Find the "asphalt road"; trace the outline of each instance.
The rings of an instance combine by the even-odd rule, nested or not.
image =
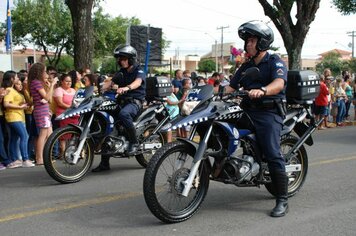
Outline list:
[[[66,185],[60,184],[50,178],[43,167],[13,169],[0,172],[0,236],[16,235],[140,235],[265,235],[356,235],[356,184],[355,180],[356,158],[356,126],[346,127],[317,131],[314,136],[315,145],[307,148],[309,156],[309,170],[307,179],[301,191],[290,200],[290,213],[285,217],[276,219],[267,216],[274,204],[274,200],[264,187],[258,188],[240,188],[215,182],[211,183],[206,199],[197,214],[187,221],[179,224],[163,224],[150,213],[144,202],[142,191],[142,182],[144,171],[134,159],[112,159],[112,168],[110,172],[96,174],[90,173],[79,183]],[[98,163],[97,159],[94,166]]]

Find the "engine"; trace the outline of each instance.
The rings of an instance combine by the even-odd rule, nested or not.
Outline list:
[[[126,137],[120,136],[116,137],[112,136],[107,136],[104,141],[102,145],[102,152],[105,153],[109,153],[113,154],[118,153],[116,154],[123,153],[127,149],[128,143],[125,138]]]
[[[258,163],[254,161],[253,157],[248,155],[242,155],[241,158],[231,157],[231,159],[226,162],[225,163],[223,168],[225,173],[231,178],[235,177],[238,181],[242,181],[244,180],[249,181],[253,178],[252,177],[256,176],[259,172],[260,167]]]

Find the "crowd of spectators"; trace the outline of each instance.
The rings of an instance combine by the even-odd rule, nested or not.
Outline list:
[[[341,127],[352,121],[351,118],[350,111],[351,105],[356,105],[356,85],[355,81],[352,81],[349,71],[343,71],[341,76],[333,77],[330,69],[326,68],[323,73],[320,77],[320,92],[318,96],[315,100],[314,107],[313,111],[317,119],[324,117],[324,121],[318,128],[319,130],[323,130],[327,128],[331,128],[337,126]],[[356,118],[356,110],[354,109],[355,114],[354,121]]]
[[[33,167],[36,165],[43,165],[43,149],[47,139],[54,129],[59,127],[63,127],[70,123],[76,123],[79,117],[73,117],[59,122],[55,121],[55,117],[59,115],[71,106],[76,90],[87,87],[96,85],[97,75],[91,73],[89,69],[85,68],[79,71],[72,71],[59,75],[54,67],[50,66],[46,67],[43,63],[34,63],[30,68],[28,72],[24,70],[18,72],[12,71],[0,72],[0,171],[7,168],[11,169],[21,167]],[[62,141],[58,148],[58,154],[60,155],[64,148]]]

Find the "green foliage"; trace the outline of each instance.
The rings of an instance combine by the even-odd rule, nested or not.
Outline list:
[[[50,65],[57,65],[60,59],[62,51],[72,52],[72,42],[73,38],[72,33],[72,24],[70,15],[67,8],[62,0],[18,0],[16,3],[16,8],[12,12],[12,32],[14,44],[26,46],[28,43],[32,44],[34,43],[44,51]],[[54,52],[54,54],[50,54],[49,51]]]
[[[95,45],[95,57],[98,58],[104,56],[112,56],[113,51],[117,45],[122,44],[126,42],[126,31],[129,25],[140,25],[140,20],[134,17],[130,18],[125,18],[120,16],[113,18],[107,14],[103,15],[103,10],[100,6],[94,14],[93,22]]]
[[[107,14],[104,14],[102,7],[99,6],[97,10],[95,11],[93,19],[93,23],[95,44],[94,58],[100,58],[104,56],[111,56],[114,49],[120,44],[124,44],[126,41],[126,34],[127,28],[131,25],[140,25],[141,21],[137,18],[134,17],[130,18],[125,18],[120,15],[120,16],[114,18]],[[169,47],[170,41],[166,40],[162,34],[162,52]]]
[[[58,71],[64,73],[64,72],[68,72],[74,69],[74,60],[72,56],[68,55],[62,55],[56,67]]]
[[[74,40],[73,26],[70,11],[63,0],[18,0],[12,13],[13,31],[13,41],[15,45],[22,45],[25,47],[34,43],[44,51],[47,58],[47,63],[58,67],[59,63],[63,63],[60,59],[63,51],[72,56],[73,56]],[[126,31],[129,25],[141,25],[140,19],[134,17],[130,18],[125,18],[120,15],[114,18],[104,13],[102,7],[97,3],[101,1],[95,1],[95,6],[96,10],[92,17],[94,33],[94,58],[100,61],[102,57],[111,56],[114,49],[117,45],[126,42]],[[0,27],[0,39],[4,38],[6,28],[4,23]],[[162,51],[169,46],[170,41],[165,40],[162,35]],[[102,63],[98,63],[99,68]]]
[[[6,24],[4,23],[0,23],[0,41],[1,41],[5,40],[6,30]]]
[[[316,65],[316,70],[320,73],[322,74],[325,68],[330,68],[331,72],[332,72],[333,76],[339,75],[344,68],[345,70],[345,63],[348,63],[339,59],[341,58],[340,54],[335,52],[331,52],[326,55],[321,62]]]
[[[356,1],[354,0],[332,0],[333,4],[335,5],[339,12],[340,12],[344,15],[356,14]]]
[[[104,74],[108,75],[109,74],[114,74],[117,70],[117,63],[114,57],[108,56],[110,57],[106,57],[98,58],[94,59],[94,70],[96,71],[100,71],[100,74]]]
[[[210,59],[206,59],[208,60],[201,60],[198,64],[198,68],[200,68],[196,71],[201,72],[202,72],[206,74],[209,73],[210,73],[214,71],[216,67],[216,65],[214,61]]]
[[[349,68],[350,72],[355,73],[356,73],[356,58],[352,58],[348,63]]]

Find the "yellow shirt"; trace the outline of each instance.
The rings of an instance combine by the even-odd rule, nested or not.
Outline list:
[[[25,122],[25,116],[24,109],[10,108],[5,108],[5,118],[7,122]],[[17,105],[19,106],[25,103],[25,99],[23,95],[16,91],[15,89],[11,88],[7,88],[8,93],[4,98],[4,102],[7,102],[12,104],[13,105]]]
[[[78,83],[77,81],[74,88],[76,91],[81,88],[85,88],[85,86],[80,80]]]
[[[25,99],[28,104],[30,105],[29,108],[25,109],[25,114],[32,114],[33,112],[34,107],[33,106],[33,100],[29,93],[29,91],[25,89],[24,92]]]

